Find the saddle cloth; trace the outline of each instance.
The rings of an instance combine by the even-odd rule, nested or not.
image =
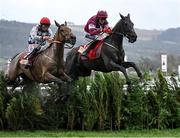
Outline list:
[[[96,44],[96,46],[92,49],[90,50],[87,56],[89,60],[91,60],[99,58],[100,56],[102,45],[104,41],[104,38],[103,40],[99,40]],[[78,51],[81,55],[88,47],[87,45],[81,45],[78,50]],[[85,59],[87,60],[87,58],[81,58],[82,60]]]
[[[39,51],[37,51],[37,53],[32,56],[28,59],[28,61],[27,62],[26,56],[30,53],[26,51],[25,51],[21,53],[20,54],[20,61],[19,59],[20,64],[25,64],[25,66],[28,62],[29,61],[31,64],[32,64],[36,56],[47,49],[47,48],[51,46],[49,45],[44,45],[46,46],[41,46]],[[29,49],[31,48],[35,45],[29,45],[28,49],[30,50],[28,51],[33,51]],[[34,46],[36,47],[39,45],[35,46],[37,45]]]
[[[28,61],[32,64],[35,58],[35,56],[32,57],[28,59],[28,60],[27,62],[26,56],[30,53],[28,52],[24,52],[20,53],[19,63],[22,64],[26,65]]]

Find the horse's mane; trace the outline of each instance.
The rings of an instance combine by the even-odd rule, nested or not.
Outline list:
[[[112,29],[113,33],[117,27],[122,20],[121,18],[115,25]]]
[[[44,50],[40,52],[40,53],[44,51],[45,51],[51,47],[52,47],[53,43],[50,43]],[[56,36],[58,32],[59,27],[56,31],[56,32],[53,37],[53,41],[54,41]]]

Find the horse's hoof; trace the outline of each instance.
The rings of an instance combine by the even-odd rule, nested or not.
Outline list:
[[[58,79],[57,84],[61,84],[60,85],[65,83],[63,82],[65,81],[59,80]]]
[[[70,95],[60,95],[62,96],[58,97],[54,100],[56,104],[62,102],[60,103],[64,103],[68,100],[69,96]]]
[[[30,64],[26,64],[25,67],[25,69],[29,69],[32,68],[32,64],[28,63]]]
[[[144,84],[145,82],[144,78],[140,78],[140,81],[139,79],[140,84]]]
[[[72,78],[69,78],[67,82],[71,83],[73,80]]]
[[[127,90],[128,92],[132,92],[132,86],[130,85],[128,85]]]

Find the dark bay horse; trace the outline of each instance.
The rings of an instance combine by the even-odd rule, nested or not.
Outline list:
[[[112,34],[105,38],[102,47],[100,55],[100,58],[95,59],[91,60],[83,60],[79,57],[82,55],[78,52],[79,47],[75,48],[72,49],[67,55],[65,68],[65,72],[73,79],[78,79],[79,76],[88,76],[91,74],[91,70],[101,71],[103,72],[120,71],[124,74],[127,83],[129,87],[127,88],[130,88],[130,81],[126,71],[126,68],[133,67],[137,73],[138,77],[142,80],[143,80],[142,75],[140,71],[137,67],[135,63],[131,62],[125,62],[124,59],[125,53],[123,47],[123,37],[127,37],[129,42],[132,43],[136,42],[137,36],[135,32],[134,27],[134,26],[130,18],[130,15],[124,16],[120,14],[121,19],[119,20],[112,30]]]
[[[64,81],[71,81],[70,77],[68,77],[64,71],[64,44],[67,43],[74,45],[76,41],[76,37],[72,34],[71,29],[66,25],[68,24],[63,24],[61,25],[55,21],[55,23],[58,28],[56,33],[54,36],[52,43],[43,51],[38,54],[34,59],[32,68],[28,69],[25,69],[25,65],[20,64],[21,57],[23,52],[19,54],[16,55],[11,61],[9,65],[8,70],[6,75],[8,84],[11,85],[17,85],[17,83],[15,83],[19,77],[20,76],[21,76],[27,79],[31,82],[33,81],[43,83],[55,82],[60,84]]]

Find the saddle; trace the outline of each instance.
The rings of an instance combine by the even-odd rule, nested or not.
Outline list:
[[[95,45],[94,48],[89,51],[87,55],[87,58],[83,56],[81,56],[81,59],[84,60],[89,60],[87,59],[91,60],[99,58],[100,56],[102,45],[104,43],[104,39],[100,40],[96,41],[98,42],[93,43],[91,43]],[[80,54],[80,55],[90,46],[86,45],[81,45],[78,50],[78,51]]]
[[[24,62],[27,62],[26,59],[27,61],[26,56],[30,53],[26,52],[22,52],[21,54],[20,52],[20,59],[19,60],[20,64],[25,64],[23,65],[27,64]],[[33,63],[37,54],[35,55],[30,57],[28,60],[30,63],[30,64],[34,64]]]
[[[39,47],[39,50],[35,51],[34,52],[36,53],[31,53],[31,55],[29,55],[30,53],[26,51],[25,51],[21,53],[20,52],[20,57],[19,62],[22,64],[26,64],[27,60],[27,57],[29,62],[29,63],[33,65],[33,63],[37,55],[38,55],[44,51],[52,45],[46,46],[48,45],[41,47]]]

